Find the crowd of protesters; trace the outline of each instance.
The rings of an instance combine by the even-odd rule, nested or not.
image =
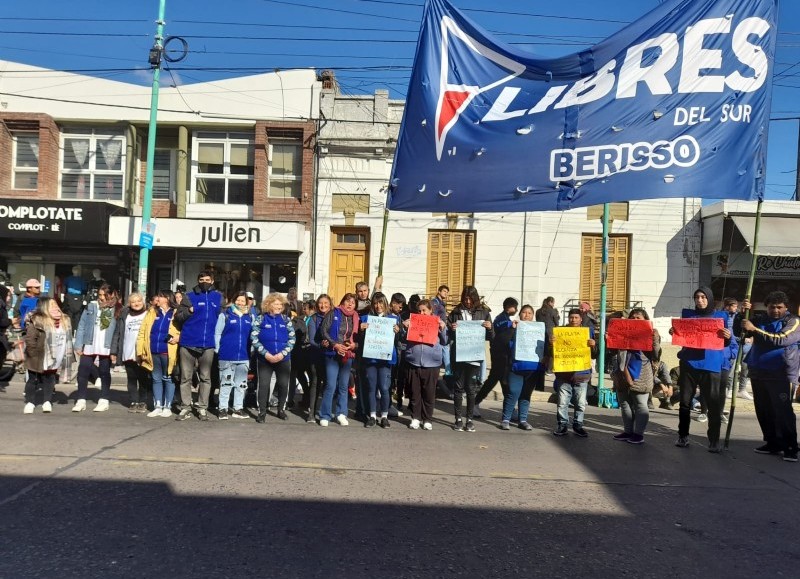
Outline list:
[[[159,418],[208,420],[251,419],[264,424],[272,405],[276,419],[287,420],[299,384],[303,393],[300,409],[308,423],[350,425],[350,400],[356,398],[353,418],[367,427],[389,428],[403,412],[403,403],[408,399],[406,425],[412,429],[432,430],[436,393],[442,391],[453,401],[452,430],[474,433],[481,403],[499,382],[503,397],[500,429],[508,431],[513,423],[526,432],[533,429],[527,420],[533,391],[544,389],[545,375],[551,372],[560,317],[552,297],[546,298],[538,310],[509,296],[495,319],[474,286],[465,286],[455,306],[448,312],[449,287],[441,286],[433,299],[382,293],[380,277],[373,293],[364,281],[336,302],[327,294],[300,303],[294,294],[269,293],[258,306],[249,292],[239,292],[229,304],[214,287],[213,272],[201,270],[196,287],[178,294],[162,289],[147,302],[142,294],[131,293],[123,307],[118,291],[105,282],[82,311],[75,326],[54,299],[40,296],[40,283],[32,278],[12,314],[8,313],[9,289],[0,285],[0,324],[4,353],[10,347],[4,333],[12,324],[24,333],[26,379],[24,414],[33,414],[41,390],[41,411],[49,414],[58,377],[77,366],[74,413],[85,412],[91,381],[101,386],[93,412],[109,410],[112,367],[123,366],[127,379],[129,412]],[[721,318],[724,350],[681,348],[678,367],[670,369],[661,358],[661,337],[655,329],[649,350],[607,351],[608,369],[621,412],[622,430],[613,439],[636,445],[643,444],[654,397],[664,409],[679,407],[677,447],[688,447],[692,413],[698,411],[696,421],[707,424],[708,451],[719,454],[721,427],[726,421],[725,398],[735,395],[753,400],[765,443],[755,451],[797,461],[797,436],[792,403],[796,396],[800,359],[800,319],[789,312],[789,299],[784,292],[771,292],[764,301],[767,314],[744,320],[735,299],[725,298],[722,310],[716,310],[712,290],[700,286],[693,295],[694,307],[683,311],[682,318]],[[555,436],[567,435],[569,427],[581,439],[590,436],[583,423],[593,367],[554,374]],[[466,360],[457,355],[460,322],[481,322],[490,349],[490,373],[482,359]],[[364,355],[364,338],[372,316],[387,318],[395,332],[395,347],[387,359],[374,359]],[[515,359],[517,323],[537,320],[545,325],[544,353],[537,362]],[[567,312],[566,326],[588,328],[586,348],[597,358],[599,323],[588,302]],[[439,331],[432,343],[415,341],[409,334],[411,313],[436,318]],[[733,384],[733,370],[740,346],[746,351],[738,384]],[[634,308],[627,314],[630,319],[649,320],[646,309]],[[746,390],[748,376],[752,384],[753,397]],[[751,304],[744,300],[742,310],[750,310]]]

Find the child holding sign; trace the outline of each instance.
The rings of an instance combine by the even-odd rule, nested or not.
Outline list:
[[[580,309],[574,308],[569,311],[568,318],[568,324],[566,328],[554,328],[553,343],[553,351],[555,375],[555,388],[558,394],[557,427],[552,434],[556,436],[562,436],[567,434],[567,427],[569,420],[569,406],[571,401],[574,407],[573,428],[574,433],[581,437],[589,437],[583,426],[587,389],[592,372],[591,367],[591,357],[595,356],[596,348],[593,326],[586,328],[589,336],[585,346],[581,345],[573,347],[567,343],[567,338],[562,330],[569,328],[581,328],[583,320]],[[579,351],[585,349],[587,356],[581,356],[582,367],[569,371],[557,371],[561,366],[562,358],[569,354],[583,354]]]
[[[724,384],[721,384],[721,373],[724,355],[724,349],[697,348],[684,346],[679,353],[680,367],[679,389],[680,393],[679,422],[677,446],[683,448],[689,445],[688,437],[691,418],[692,399],[698,386],[708,406],[708,426],[707,435],[709,442],[708,452],[720,453],[719,441],[721,422],[725,399]],[[683,309],[682,319],[700,319],[721,318],[720,329],[710,330],[699,329],[697,338],[708,341],[718,338],[724,339],[724,345],[728,345],[732,333],[723,326],[726,313],[714,310],[714,295],[708,287],[700,287],[693,293],[694,309]],[[669,331],[670,335],[676,334],[674,324]]]
[[[617,361],[617,367],[613,369],[612,377],[619,401],[624,431],[612,437],[616,440],[641,445],[644,441],[644,433],[649,420],[648,400],[654,386],[654,376],[651,360],[660,349],[660,337],[656,330],[650,328],[652,340],[649,351],[628,349],[619,351]],[[636,320],[650,320],[647,312],[642,308],[633,308],[627,319]]]
[[[482,306],[477,289],[473,286],[465,286],[462,291],[460,303],[452,311],[448,317],[449,338],[451,343],[451,363],[454,379],[454,405],[455,421],[452,430],[459,431],[474,432],[475,428],[472,421],[477,387],[482,362],[485,358],[483,341],[490,341],[494,336],[490,312]],[[474,332],[468,330],[473,322],[480,322],[483,328],[483,340],[476,341]],[[463,395],[467,393],[466,424],[462,417]],[[465,326],[462,333],[458,329],[460,324]]]
[[[446,342],[445,323],[433,312],[431,301],[424,299],[418,302],[417,306],[419,314],[411,316],[410,320],[404,320],[401,336],[406,345],[404,356],[408,368],[407,382],[411,390],[411,402],[412,418],[409,428],[418,430],[421,422],[423,430],[432,430],[432,420],[434,409],[436,388],[440,368],[444,362],[444,346]],[[432,341],[423,332],[415,329],[415,325],[421,325],[419,318],[432,319],[437,323],[438,332]],[[428,340],[432,344],[417,340]]]
[[[388,415],[391,400],[390,392],[392,368],[397,362],[397,353],[394,342],[394,336],[391,337],[391,344],[389,358],[376,358],[366,357],[364,354],[367,343],[371,338],[367,331],[370,327],[370,318],[385,318],[393,320],[393,331],[396,335],[399,330],[399,317],[389,313],[389,305],[386,297],[382,292],[377,292],[372,296],[371,305],[367,313],[360,316],[360,329],[362,336],[359,346],[360,360],[367,383],[366,406],[365,410],[368,414],[365,420],[365,427],[369,428],[375,426],[377,422],[377,403],[376,394],[380,389],[380,403],[381,409],[380,426],[387,429],[390,425]]]

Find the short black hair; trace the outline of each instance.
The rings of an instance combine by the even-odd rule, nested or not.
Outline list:
[[[518,308],[519,304],[518,300],[512,297],[507,297],[503,302],[503,310],[507,309],[511,307]]]
[[[209,277],[213,280],[214,279],[214,275],[212,271],[207,269],[204,269],[199,272],[197,276],[199,282],[200,278],[208,276]]]
[[[568,317],[574,314],[578,315],[582,317],[584,316],[579,308],[571,308],[568,313]]]
[[[405,305],[406,304],[406,300],[405,296],[401,293],[394,293],[391,297],[391,302],[397,303]]]
[[[788,307],[790,304],[788,296],[785,292],[781,291],[772,291],[765,297],[764,302],[765,306],[783,304]]]
[[[443,284],[444,285],[440,285],[437,291],[437,293],[442,291],[443,290],[447,290],[449,293],[450,289],[447,285]]]

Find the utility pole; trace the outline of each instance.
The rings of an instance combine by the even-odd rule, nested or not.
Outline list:
[[[153,246],[154,228],[151,224],[153,177],[153,173],[156,139],[158,103],[159,95],[161,64],[164,52],[163,37],[166,0],[159,0],[159,10],[154,44],[149,53],[149,63],[153,71],[153,76],[147,146],[146,173],[144,197],[142,207],[142,223],[139,244],[140,248],[138,286],[140,292],[146,294],[147,290],[149,258],[149,253]]]

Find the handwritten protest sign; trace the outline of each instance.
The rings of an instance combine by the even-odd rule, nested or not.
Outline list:
[[[718,331],[724,328],[724,321],[720,318],[677,318],[672,320],[672,344],[691,348],[715,350],[724,350],[724,339],[718,336]]]
[[[552,330],[554,335],[553,352],[553,372],[576,372],[591,369],[591,351],[587,344],[589,337],[589,329],[585,327],[557,327]]]
[[[471,361],[483,361],[485,358],[485,346],[486,330],[483,326],[483,321],[458,321],[456,329],[456,362]]]
[[[652,351],[653,347],[653,329],[650,321],[646,320],[626,319],[610,319],[606,333],[606,345],[608,348],[621,350],[631,350]]]
[[[415,314],[413,312],[410,316],[410,322],[407,334],[409,342],[410,341],[433,345],[438,342],[439,326],[440,319],[438,316]]]
[[[397,321],[393,318],[372,316],[368,316],[367,321],[368,327],[365,333],[363,355],[364,358],[379,360],[391,360],[393,351],[395,346],[395,335],[394,328]]]
[[[517,325],[516,332],[515,355],[515,359],[519,361],[540,362],[544,354],[545,340],[545,324],[540,322],[520,321]]]

